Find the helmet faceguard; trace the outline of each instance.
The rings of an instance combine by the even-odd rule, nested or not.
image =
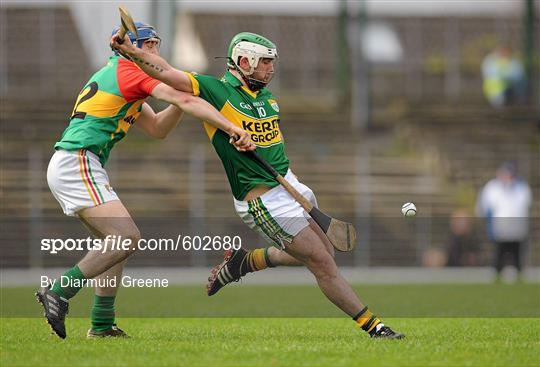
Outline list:
[[[271,59],[275,60],[278,56],[275,44],[263,36],[248,32],[242,32],[233,37],[228,50],[228,67],[234,69],[239,72],[245,82],[252,91],[257,91],[263,88],[270,82],[272,75],[269,80],[264,81],[250,77],[255,71],[261,59]],[[249,69],[247,70],[240,68],[239,64],[241,57],[246,57],[249,64]]]
[[[145,23],[140,22],[136,22],[135,25],[137,29],[138,37],[133,34],[133,33],[128,31],[127,34],[129,38],[131,43],[138,48],[142,48],[144,42],[150,39],[155,39],[159,42],[158,47],[161,42],[161,39],[153,27]],[[116,26],[112,32],[112,37],[119,32],[119,26]],[[113,49],[113,50],[116,55],[120,55],[118,51]]]

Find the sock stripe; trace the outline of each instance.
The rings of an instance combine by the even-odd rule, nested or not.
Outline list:
[[[256,249],[251,252],[250,255],[252,262],[252,268],[255,270],[260,270],[264,269],[268,266],[267,265],[265,260],[264,249],[260,248],[262,249]]]
[[[364,329],[369,332],[373,326],[374,322],[375,324],[376,317],[373,315],[364,326]]]
[[[264,250],[264,256],[267,267],[275,267],[271,262],[269,256],[269,247],[266,247]]]
[[[359,326],[365,331],[371,334],[376,330],[377,325],[381,324],[381,320],[370,311],[366,305],[353,319],[357,322],[358,327]]]
[[[380,324],[382,322],[377,318],[375,318],[372,323],[370,327],[367,331],[367,332],[371,334],[372,332],[373,331],[374,331],[376,326]]]
[[[357,321],[359,317],[363,315],[368,309],[368,306],[365,306],[357,315],[353,317],[353,320]]]

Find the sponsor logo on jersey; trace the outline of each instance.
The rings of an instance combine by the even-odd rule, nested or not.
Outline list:
[[[241,108],[249,110],[252,110],[252,107],[248,104],[244,102],[240,102],[240,104],[239,104]]]
[[[242,128],[250,134],[252,140],[256,145],[263,146],[269,146],[281,142],[281,134],[279,128],[279,121],[278,117],[270,120],[262,120],[256,121],[242,120]]]
[[[251,114],[256,114],[257,117],[250,115],[242,110],[241,102],[234,107],[231,102],[227,102],[220,111],[227,119],[237,126],[243,129],[249,133],[252,140],[257,146],[266,147],[282,143],[282,136],[279,127],[279,118],[277,114],[271,116],[267,116],[267,112],[271,112],[271,109],[267,111],[264,107],[267,102],[257,103],[259,106],[252,106]],[[212,140],[217,130],[213,125],[205,122],[205,128],[208,135]]]

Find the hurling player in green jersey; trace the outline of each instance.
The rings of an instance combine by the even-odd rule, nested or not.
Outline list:
[[[255,149],[248,133],[234,125],[206,101],[191,94],[179,91],[147,75],[133,62],[115,52],[104,67],[94,74],[83,88],[75,104],[68,126],[55,146],[55,152],[49,163],[47,174],[49,187],[66,215],[78,217],[95,237],[102,240],[102,248],[92,250],[78,263],[36,294],[45,311],[45,317],[55,333],[62,338],[66,338],[65,317],[68,311],[68,302],[84,285],[96,287],[91,317],[92,325],[87,337],[122,337],[127,335],[115,325],[115,314],[114,303],[125,260],[137,247],[140,233],[132,218],[110,185],[105,166],[111,150],[125,136],[132,125],[137,126],[150,136],[156,138],[164,138],[176,127],[184,111],[207,121],[211,121],[211,125],[232,139],[231,147],[236,151]],[[158,55],[160,40],[153,27],[143,23],[137,23],[138,37],[129,32],[127,42],[151,54]],[[148,95],[172,104],[168,108],[156,114],[149,105],[144,102]],[[122,239],[122,246],[114,242],[115,238]]]
[[[270,243],[271,247],[249,251],[244,249],[227,251],[223,262],[212,270],[207,289],[209,295],[215,294],[220,288],[250,272],[278,266],[305,266],[313,273],[321,290],[327,298],[349,316],[372,337],[381,338],[402,339],[404,335],[383,324],[360,300],[352,288],[341,274],[334,259],[334,250],[325,234],[294,199],[267,172],[252,161],[250,157],[229,147],[226,136],[206,124],[207,133],[224,166],[234,198],[235,210],[242,220]],[[113,45],[128,55],[149,75],[179,90],[197,95],[209,102],[233,123],[249,132],[258,152],[262,156],[301,193],[311,201],[313,205],[317,205],[313,191],[299,181],[289,168],[289,161],[285,153],[283,140],[279,125],[279,105],[267,87],[273,76],[278,54],[274,43],[261,35],[247,32],[242,32],[233,37],[228,49],[226,73],[221,79],[211,76],[185,72],[174,69],[162,58],[134,47],[127,42],[120,45],[113,40]]]

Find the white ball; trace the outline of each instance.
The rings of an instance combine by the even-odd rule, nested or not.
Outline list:
[[[408,203],[403,204],[402,209],[401,209],[404,216],[411,217],[416,215],[417,209],[414,203],[410,202],[406,202]]]

